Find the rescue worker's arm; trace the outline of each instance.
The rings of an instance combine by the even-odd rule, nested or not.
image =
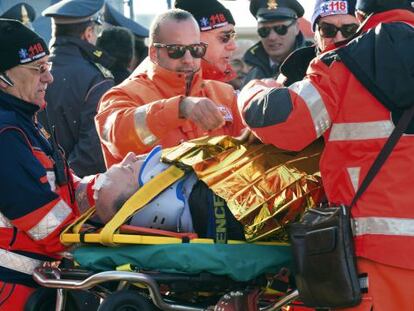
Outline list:
[[[82,105],[80,113],[79,135],[78,140],[73,149],[67,156],[67,159],[70,167],[80,176],[84,176],[106,171],[103,157],[99,138],[95,127],[94,118],[97,112],[97,106],[100,99],[105,92],[113,86],[113,80],[109,79],[103,80],[100,78],[89,91]]]
[[[17,130],[7,130],[0,134],[0,161],[1,165],[0,174],[1,185],[0,190],[0,213],[18,230],[25,233],[47,252],[53,254],[64,250],[64,246],[60,243],[59,236],[61,231],[65,226],[73,221],[78,213],[77,209],[70,205],[57,194],[50,189],[53,182],[47,174],[46,170],[39,161],[33,154],[33,152],[41,152],[35,149],[32,151],[26,140],[24,135]]]
[[[300,151],[323,134],[331,125],[331,121],[336,113],[339,100],[336,86],[328,67],[320,61],[315,61],[308,70],[308,75],[304,80],[297,82],[286,88],[280,88],[268,87],[265,82],[259,80],[251,81],[241,92],[238,103],[240,112],[245,123],[264,143],[271,144],[286,150]]]
[[[237,103],[237,94],[232,87],[228,84],[219,83],[215,81],[204,82],[209,86],[204,88],[205,94],[207,98],[219,98],[218,102],[214,102],[219,108],[221,113],[224,117],[225,123],[222,128],[223,132],[221,135],[225,134],[230,136],[237,137],[242,134],[242,131],[245,127],[241,119],[240,114],[238,110]]]
[[[96,126],[102,143],[110,151],[112,155],[120,160],[130,151],[140,154],[149,152],[155,144],[172,130],[181,127],[188,121],[179,117],[179,106],[184,96],[176,96],[166,99],[162,99],[150,102],[145,102],[137,93],[137,88],[139,89],[141,85],[137,84],[132,84],[133,90],[127,90],[127,92],[116,87],[107,92],[102,98],[100,104],[98,113],[95,118]],[[141,87],[140,92],[145,93],[145,86]]]
[[[225,122],[224,115],[220,112],[219,108],[213,101],[208,98],[204,97],[184,97],[179,106],[179,116],[185,119],[190,120],[203,130],[213,130],[220,127],[224,126]]]

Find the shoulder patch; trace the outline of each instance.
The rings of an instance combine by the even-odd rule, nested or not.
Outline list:
[[[324,63],[329,67],[335,61],[341,61],[341,60],[340,56],[335,52],[337,51],[330,51],[332,52],[328,52],[322,55],[320,59]]]
[[[93,64],[95,65],[105,78],[110,79],[114,79],[114,77],[111,71],[100,64],[95,62]]]

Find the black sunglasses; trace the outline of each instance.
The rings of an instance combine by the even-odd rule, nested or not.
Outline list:
[[[274,32],[282,36],[287,34],[289,27],[290,27],[297,22],[294,19],[292,22],[287,25],[282,24],[269,27],[266,27],[266,26],[258,28],[257,32],[261,38],[265,38],[268,37],[272,29],[273,29]]]
[[[191,52],[189,53],[195,58],[200,58],[204,56],[206,52],[207,48],[207,44],[203,42],[202,42],[198,44],[184,45],[176,44],[171,44],[153,43],[153,46],[157,48],[166,48],[168,56],[173,59],[177,59],[182,58],[185,54],[187,50]]]
[[[230,40],[235,39],[237,35],[235,31],[232,31],[225,33],[219,36],[220,41],[224,44],[227,44]]]
[[[337,27],[336,25],[324,22],[321,22],[318,26],[319,34],[320,32],[321,37],[326,38],[333,38],[337,35],[338,31],[340,31],[344,38],[348,38],[354,35],[357,31],[359,27],[359,25],[355,23],[347,24],[341,25],[343,26]]]

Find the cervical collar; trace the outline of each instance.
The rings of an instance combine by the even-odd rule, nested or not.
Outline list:
[[[187,201],[189,193],[193,185],[188,185],[187,176],[185,176],[166,189],[143,208],[135,214],[131,220],[131,225],[153,228],[178,232],[193,232],[192,223]],[[138,178],[138,182],[140,187],[159,174],[167,169],[169,165],[161,162],[162,149],[161,146],[157,146],[148,154],[141,168]],[[186,188],[191,187],[189,192]]]

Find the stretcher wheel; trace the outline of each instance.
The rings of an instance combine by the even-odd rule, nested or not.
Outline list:
[[[25,306],[24,311],[46,311],[55,310],[56,306],[56,298],[57,293],[55,289],[42,288],[38,288],[28,299]],[[66,298],[65,310],[77,311],[79,309],[77,305],[71,295],[67,295]]]
[[[155,311],[159,309],[155,307],[150,299],[133,290],[123,290],[112,293],[108,296],[99,307],[97,311]]]

